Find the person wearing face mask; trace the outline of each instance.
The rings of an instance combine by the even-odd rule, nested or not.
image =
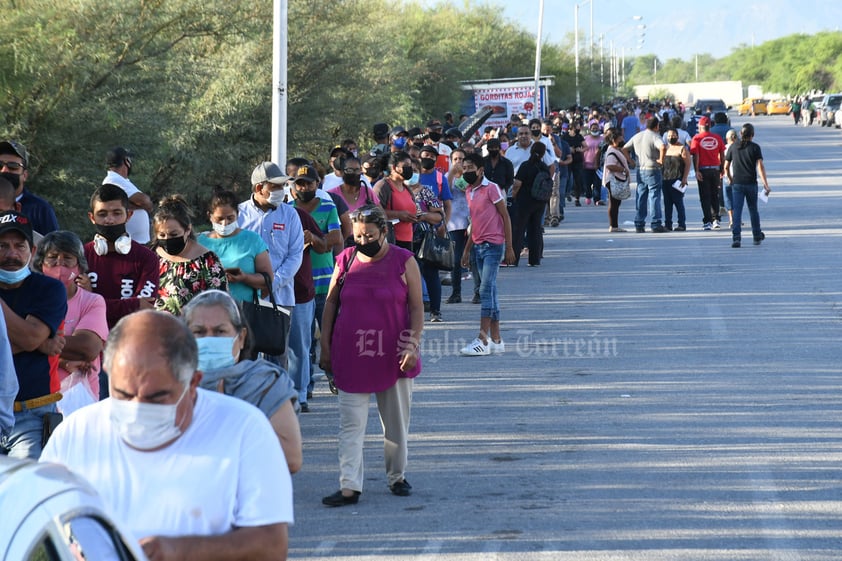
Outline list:
[[[351,153],[340,147],[336,147],[331,150],[329,157],[329,171],[332,173],[326,173],[326,174],[322,182],[322,188],[327,191],[341,184],[342,182],[342,161],[346,158],[351,156]]]
[[[81,288],[79,279],[87,275],[88,267],[82,243],[75,233],[67,231],[54,231],[44,237],[33,259],[33,269],[61,282],[67,293],[67,309],[63,329],[65,344],[59,356],[58,367],[58,379],[61,383],[62,398],[57,405],[59,412],[66,416],[82,406],[98,401],[100,396],[100,354],[108,335],[105,300],[102,296]]]
[[[450,219],[453,197],[447,175],[434,168],[438,157],[438,151],[433,147],[428,145],[421,149],[419,161],[420,165],[420,170],[419,183],[424,186],[430,189],[431,191],[439,201],[444,211],[445,221],[440,226],[439,235],[443,236],[446,230],[446,222]],[[450,166],[450,162],[448,162],[448,169]]]
[[[299,398],[303,412],[309,412],[308,401],[314,389],[312,361],[316,360],[314,342],[317,318],[321,318],[328,287],[334,267],[333,254],[331,248],[342,244],[339,220],[336,209],[332,202],[314,197],[319,178],[312,166],[302,166],[297,170],[291,190],[292,196],[291,204],[300,214],[304,231],[305,250],[311,261],[311,270],[309,278],[299,280],[301,269],[296,276],[296,304],[291,318],[289,358],[289,371],[300,393]],[[300,288],[306,282],[309,294],[303,298]]]
[[[684,203],[684,191],[687,185],[689,172],[692,166],[689,150],[686,145],[682,143],[678,133],[675,129],[671,128],[666,132],[667,146],[664,156],[662,176],[663,180],[662,192],[665,210],[664,215],[664,226],[668,231],[686,231],[686,211]],[[677,214],[677,226],[673,229],[673,207]],[[679,181],[678,189],[673,185]]]
[[[280,305],[292,310],[296,303],[295,284],[295,275],[303,265],[305,248],[304,235],[301,219],[297,210],[284,202],[285,190],[289,177],[282,172],[278,165],[272,162],[263,162],[254,169],[251,176],[252,196],[239,204],[238,223],[241,228],[255,232],[261,237],[268,248],[273,271],[272,278],[272,288],[276,302]],[[286,357],[271,358],[277,364],[286,365]]]
[[[406,184],[412,179],[414,172],[411,159],[406,152],[397,152],[390,155],[388,162],[389,175],[374,185],[374,190],[389,220],[399,220],[394,226],[394,235],[397,245],[412,252],[413,236],[413,227],[418,221],[418,211],[412,193]]]
[[[603,143],[604,138],[598,121],[594,119],[588,122],[588,133],[584,140],[583,166],[584,174],[584,189],[587,206],[591,203],[592,198],[595,205],[603,205],[604,203],[601,199],[601,180],[597,173],[599,167],[600,153],[600,148]]]
[[[160,275],[158,258],[153,251],[131,239],[126,233],[126,223],[132,212],[129,208],[129,201],[125,191],[116,185],[104,184],[97,188],[91,198],[88,216],[96,231],[94,239],[84,245],[84,253],[89,269],[88,275],[80,275],[80,283],[88,282],[90,286],[80,285],[102,296],[106,303],[106,315],[109,328],[113,327],[124,316],[139,310],[153,308],[158,289]]]
[[[348,157],[341,162],[342,172],[342,183],[332,189],[328,189],[328,193],[341,196],[347,204],[349,211],[353,211],[366,204],[379,204],[379,200],[368,182],[379,176],[376,162],[370,161],[363,163],[356,157]],[[373,174],[370,177],[362,172]]]
[[[116,185],[125,191],[130,200],[130,208],[133,212],[126,225],[126,230],[134,241],[146,245],[150,240],[150,224],[149,215],[153,210],[153,202],[148,195],[139,190],[129,178],[131,174],[133,165],[133,155],[123,147],[114,147],[107,153],[106,160],[108,171],[102,183]]]
[[[427,138],[425,145],[433,147],[438,154],[436,158],[435,169],[446,175],[449,168],[449,160],[452,149],[442,142],[443,136],[443,127],[441,123],[438,119],[432,119],[426,124]]]
[[[302,463],[302,440],[296,410],[299,406],[297,399],[298,394],[287,372],[271,362],[261,359],[249,360],[249,329],[237,303],[230,294],[217,290],[208,290],[198,295],[185,306],[182,318],[195,337],[198,348],[198,368],[203,374],[200,387],[212,391],[218,391],[250,403],[261,410],[269,420],[280,442],[290,473],[295,473],[300,470]]]
[[[43,235],[59,228],[55,212],[51,204],[46,200],[34,194],[26,188],[25,184],[30,179],[29,155],[24,145],[14,140],[0,141],[0,172],[10,180],[12,175],[16,176],[16,181],[14,181],[16,202],[19,206],[18,211],[30,218],[33,230]]]
[[[265,414],[245,401],[198,387],[203,373],[197,369],[198,349],[194,336],[181,320],[166,313],[145,310],[122,319],[109,335],[103,362],[110,375],[111,397],[77,411],[62,423],[48,443],[41,461],[59,463],[83,475],[95,487],[108,508],[138,540],[148,558],[164,561],[190,559],[287,559],[288,527],[293,521],[292,481],[280,443]]]
[[[236,195],[230,191],[215,187],[210,203],[208,215],[213,230],[198,235],[198,243],[207,248],[219,257],[226,274],[229,292],[235,300],[252,302],[255,290],[260,291],[261,298],[269,295],[264,275],[272,276],[272,266],[267,247],[264,241],[254,232],[240,228],[237,220],[238,212]]]
[[[408,456],[408,436],[413,380],[421,371],[419,346],[424,320],[420,272],[413,253],[386,241],[387,216],[379,206],[366,205],[353,213],[355,247],[346,249],[339,256],[330,286],[324,312],[320,364],[326,372],[332,372],[339,392],[339,438],[340,490],[322,499],[324,505],[334,507],[356,504],[363,489],[363,448],[371,394],[375,394],[386,445],[384,451],[388,486],[395,496],[408,496],[412,488],[405,476]],[[374,291],[381,297],[371,298]]]
[[[403,126],[398,125],[392,128],[390,132],[390,152],[406,151],[408,140],[408,134],[406,130]]]
[[[31,271],[30,264],[33,249],[31,221],[25,215],[12,211],[0,213],[0,304],[7,328],[19,388],[14,403],[15,427],[0,438],[0,454],[20,458],[37,459],[41,453],[46,422],[56,410],[56,404],[62,397],[52,382],[55,371],[49,358],[60,354],[65,343],[60,327],[67,313],[67,300],[65,288],[58,280]]]
[[[227,274],[218,256],[207,248],[196,241],[193,229],[190,209],[182,195],[173,195],[160,201],[153,218],[157,247],[157,253],[160,259],[160,274],[158,296],[155,302],[156,309],[179,315],[184,305],[200,292],[213,288],[227,290],[228,285]]]

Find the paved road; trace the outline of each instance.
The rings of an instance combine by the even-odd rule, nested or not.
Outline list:
[[[415,386],[408,476],[415,493],[409,498],[393,497],[385,486],[379,421],[373,408],[366,445],[366,486],[358,506],[329,509],[319,499],[337,489],[336,401],[320,383],[310,413],[302,416],[306,466],[295,478],[296,525],[291,529],[290,558],[368,561],[403,560],[647,560],[826,560],[842,558],[842,349],[842,300],[839,266],[842,231],[842,134],[835,130],[795,127],[784,117],[756,117],[757,140],[763,148],[773,194],[760,213],[767,241],[732,250],[728,231],[702,232],[698,196],[688,188],[688,233],[608,234],[605,207],[570,208],[561,227],[547,230],[544,266],[500,270],[505,356],[466,358],[456,356],[461,343],[475,337],[479,311],[474,304],[444,305],[445,324],[427,324],[424,346],[425,369]],[[621,208],[621,221],[633,220],[633,202]]]

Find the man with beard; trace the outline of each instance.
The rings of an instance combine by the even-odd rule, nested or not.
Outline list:
[[[58,222],[53,207],[46,200],[31,193],[24,186],[29,177],[29,157],[26,148],[18,142],[11,140],[0,141],[0,172],[17,188],[15,193],[17,202],[20,206],[20,212],[30,219],[32,229],[41,234],[46,234],[58,229]]]
[[[29,266],[33,250],[32,224],[29,218],[17,211],[0,212],[0,304],[7,328],[19,389],[14,402],[14,427],[0,438],[0,454],[20,458],[39,459],[45,436],[50,434],[47,426],[56,412],[56,403],[62,398],[61,393],[53,391],[50,356],[57,356],[63,349],[65,341],[59,330],[67,312],[67,298],[65,289],[61,282],[30,270]]]
[[[84,250],[89,267],[90,289],[104,297],[106,304],[106,314],[109,330],[123,317],[142,309],[152,309],[159,284],[159,259],[151,250],[131,239],[126,230],[126,224],[132,214],[127,194],[121,187],[111,184],[103,184],[91,196],[91,209],[88,215],[97,232],[93,240],[85,245]]]

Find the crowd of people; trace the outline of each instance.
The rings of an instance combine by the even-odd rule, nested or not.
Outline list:
[[[723,205],[730,211],[733,247],[740,247],[743,202],[748,205],[755,244],[764,238],[757,211],[758,176],[769,193],[762,155],[750,124],[740,131],[711,132],[711,116],[701,116],[696,134],[686,131],[679,107],[630,104],[556,111],[544,120],[514,114],[508,124],[464,138],[451,115],[410,129],[378,123],[371,129],[375,145],[362,153],[350,138],[329,152],[326,169],[319,162],[295,157],[284,163],[262,162],[253,169],[247,196],[223,189],[213,190],[204,209],[192,208],[183,196],[171,193],[156,204],[130,180],[134,155],[121,146],[106,155],[107,175],[91,194],[88,217],[96,233],[90,241],[60,227],[51,203],[28,191],[29,153],[18,141],[0,143],[0,454],[61,462],[87,476],[129,524],[151,558],[178,558],[186,550],[227,549],[257,560],[267,548],[286,551],[287,525],[292,522],[291,475],[302,468],[304,454],[298,415],[309,411],[319,364],[339,402],[339,490],[323,498],[325,506],[357,504],[363,490],[363,446],[369,400],[374,393],[383,429],[386,482],[393,495],[408,496],[413,488],[406,479],[412,386],[421,369],[420,342],[425,323],[446,321],[442,304],[461,304],[463,284],[472,281],[472,303],[479,305],[479,333],[460,353],[476,357],[505,353],[496,278],[500,267],[518,267],[523,255],[529,267],[541,267],[545,228],[560,226],[567,204],[607,207],[610,232],[625,232],[618,221],[620,204],[631,196],[632,170],[636,170],[636,231],[687,230],[684,191],[693,172],[699,185],[703,230],[719,229]],[[290,312],[281,355],[255,352],[242,305],[268,298]],[[448,240],[453,253],[449,268],[418,255],[421,247],[431,237]],[[136,498],[170,488],[173,500],[135,509]],[[183,475],[196,483],[176,491],[172,482]],[[211,490],[226,489],[224,500],[218,500]]]

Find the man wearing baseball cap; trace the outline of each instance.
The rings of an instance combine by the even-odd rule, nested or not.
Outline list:
[[[41,453],[45,431],[45,419],[56,412],[56,404],[61,398],[61,393],[51,391],[51,364],[48,356],[61,354],[65,341],[59,330],[67,311],[66,290],[60,281],[30,270],[29,265],[33,249],[33,232],[31,222],[27,216],[13,211],[0,212],[0,304],[7,327],[19,388],[14,404],[15,427],[0,438],[0,454],[21,458],[37,459]]]
[[[131,215],[126,224],[126,230],[133,241],[143,244],[150,242],[150,225],[149,214],[153,209],[153,203],[150,197],[139,189],[135,185],[129,178],[133,167],[133,155],[126,149],[122,147],[114,147],[106,154],[107,174],[101,183],[116,185],[125,191],[129,199]]]
[[[700,132],[692,138],[690,148],[699,190],[699,196],[703,214],[703,229],[707,231],[720,229],[720,213],[719,193],[721,186],[721,178],[724,172],[724,156],[725,148],[724,143],[720,137],[710,131],[711,122],[709,116],[702,116],[699,120],[698,124]]]
[[[46,200],[33,194],[25,188],[25,183],[29,177],[29,156],[25,147],[19,142],[12,140],[0,141],[0,174],[8,179],[16,187],[16,199],[20,206],[20,212],[30,218],[33,230],[41,234],[46,234],[59,228],[54,209]]]
[[[295,306],[294,277],[302,263],[304,247],[304,235],[301,221],[296,210],[285,202],[285,188],[288,178],[275,163],[266,161],[258,165],[251,174],[252,193],[249,199],[239,204],[238,223],[241,228],[256,232],[264,241],[268,248],[273,270],[272,288],[277,304],[290,308]]]

